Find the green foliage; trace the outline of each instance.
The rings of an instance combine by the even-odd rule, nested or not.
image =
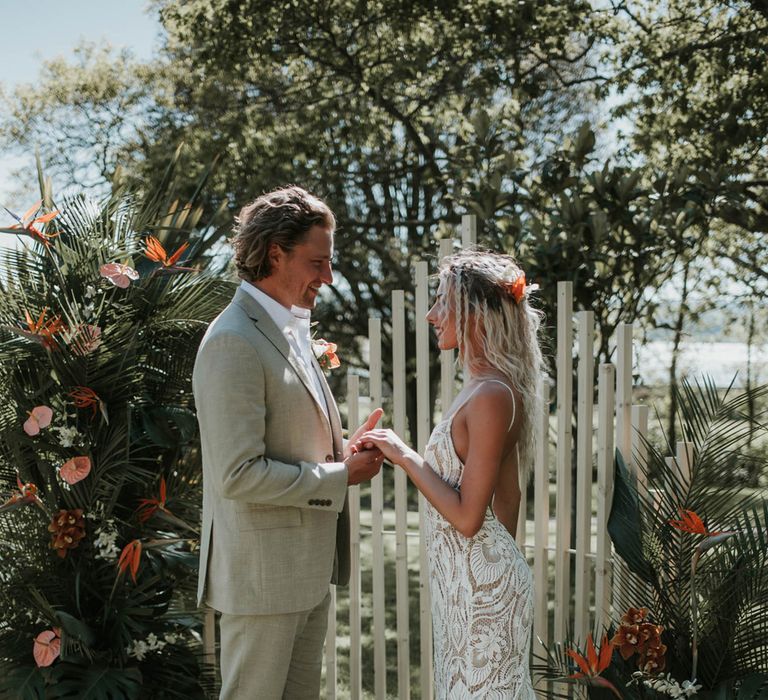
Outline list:
[[[703,687],[695,697],[708,698],[764,697],[768,689],[768,534],[768,501],[760,491],[738,491],[728,478],[746,445],[751,427],[746,408],[748,402],[768,395],[766,385],[735,395],[730,391],[720,392],[708,381],[696,386],[684,381],[678,393],[683,437],[692,447],[688,464],[681,457],[667,458],[669,447],[660,449],[648,443],[633,459],[638,476],[628,470],[621,454],[617,452],[613,499],[608,528],[616,554],[625,566],[614,602],[614,617],[605,631],[610,640],[624,622],[619,619],[630,609],[648,608],[651,624],[662,626],[661,641],[666,647],[664,672],[679,683],[693,678]],[[648,684],[661,677],[647,671],[639,686],[632,676],[640,670],[635,655],[625,660],[615,648],[610,664],[600,675],[618,687],[626,698],[669,697],[664,692],[652,690]],[[563,678],[577,670],[565,651],[574,645],[566,640],[553,646],[536,669],[544,678]],[[689,519],[690,530],[678,525],[687,511],[695,513],[701,520]],[[590,697],[607,697],[605,689],[589,688]],[[761,434],[766,432],[760,415],[756,420]]]
[[[0,489],[7,500],[0,510],[0,546],[3,550],[0,597],[4,612],[0,628],[0,695],[27,698],[203,698],[203,680],[194,592],[197,575],[197,531],[201,497],[199,456],[190,382],[195,351],[208,323],[231,297],[231,285],[201,271],[178,271],[145,258],[146,237],[156,235],[172,252],[183,238],[192,244],[182,264],[187,268],[199,261],[209,231],[197,229],[194,203],[181,208],[168,196],[172,167],[163,188],[141,199],[124,190],[100,202],[78,195],[57,203],[58,214],[44,233],[59,232],[47,246],[38,238],[16,250],[4,249],[0,267],[0,354]],[[60,556],[51,547],[50,522],[61,509],[84,511],[86,535]],[[35,636],[47,629],[60,630],[61,654],[50,667],[37,668],[32,652]],[[126,288],[115,286],[101,273],[101,266],[116,261],[137,269],[141,276]],[[117,560],[121,549],[134,539],[143,543],[135,582],[129,569],[121,573]],[[21,427],[35,405],[53,408],[53,423],[31,436]],[[58,468],[73,456],[90,459],[90,473],[77,483],[66,482]],[[45,308],[48,321],[59,316],[63,325],[48,338],[28,332],[25,311],[35,320]],[[99,397],[92,406],[75,406],[71,392],[85,386]],[[21,503],[16,480],[37,486],[37,497]],[[149,518],[137,517],[141,499],[150,499]],[[49,210],[55,205],[46,191]]]

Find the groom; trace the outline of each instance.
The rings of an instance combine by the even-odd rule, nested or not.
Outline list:
[[[344,447],[339,412],[310,345],[309,317],[322,286],[333,282],[331,265],[335,219],[327,205],[301,188],[292,186],[267,193],[241,209],[234,243],[236,268],[242,281],[231,303],[211,324],[199,348],[193,374],[193,387],[201,435],[203,470],[203,525],[201,540],[198,604],[204,603],[220,612],[222,699],[254,700],[319,698],[322,644],[327,626],[330,583],[346,584],[349,576],[349,521],[346,496],[347,486],[370,479],[379,471],[383,458],[378,450],[351,455]],[[382,413],[377,408],[349,442],[376,424]]]

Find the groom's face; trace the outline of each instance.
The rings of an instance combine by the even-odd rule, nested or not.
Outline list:
[[[307,233],[304,239],[289,251],[285,251],[276,246],[272,256],[273,274],[279,286],[283,303],[287,306],[293,305],[309,309],[314,309],[322,284],[332,284],[333,231],[320,225],[315,225]]]

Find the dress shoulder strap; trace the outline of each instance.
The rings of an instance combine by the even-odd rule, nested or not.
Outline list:
[[[516,416],[516,403],[514,393],[509,385],[500,380],[494,379],[487,379],[477,385],[473,390],[451,414],[452,419],[472,397],[484,382],[495,382],[500,384],[507,388],[512,398],[513,404],[513,410],[512,419],[508,428],[508,433],[514,424]]]
[[[514,393],[511,387],[503,381],[495,379],[489,379],[485,381],[498,383],[505,387],[510,393],[512,399],[513,407],[513,411],[512,418],[510,424],[508,428],[508,432],[513,427],[516,416],[516,402]]]

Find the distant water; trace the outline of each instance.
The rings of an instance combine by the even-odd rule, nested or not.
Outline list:
[[[735,386],[743,387],[746,380],[747,364],[747,345],[743,343],[709,342],[689,342],[681,344],[681,352],[678,359],[678,377],[686,375],[690,378],[709,374],[718,386],[728,386],[736,373]],[[667,383],[671,361],[672,343],[665,341],[652,341],[643,346],[635,345],[634,372],[640,375],[639,383],[653,386]],[[755,345],[752,349],[752,368],[753,384],[768,383],[768,345]]]

